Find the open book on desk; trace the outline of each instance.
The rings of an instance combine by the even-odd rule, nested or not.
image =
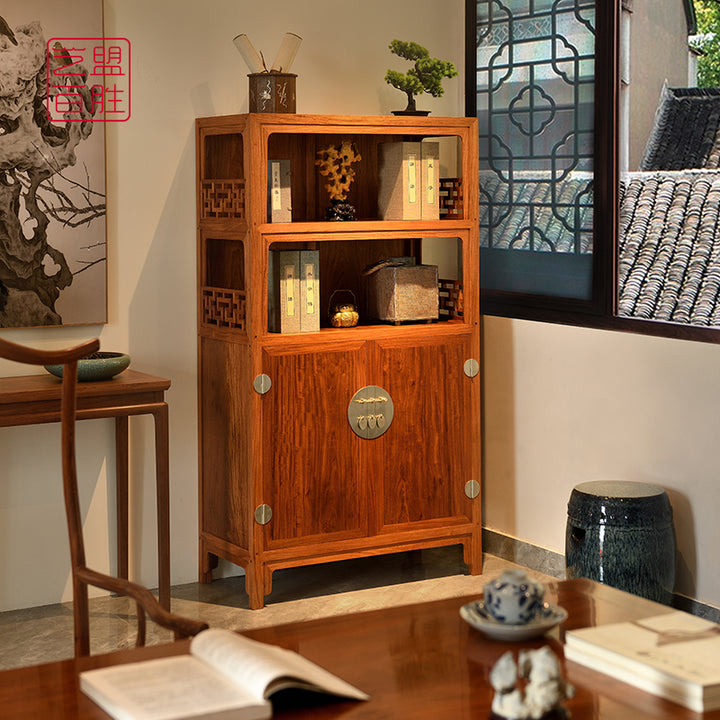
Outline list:
[[[676,611],[631,622],[624,622],[566,631],[564,653],[566,659],[585,665],[643,690],[676,702],[697,712],[707,711],[720,708],[720,626],[712,622],[681,611]]]
[[[269,698],[275,693],[286,688],[298,688],[358,700],[368,700],[368,695],[296,653],[279,647],[255,641],[228,630],[210,629],[200,633],[191,641],[189,654],[89,670],[80,674],[80,689],[116,720],[190,720],[196,718],[216,720],[259,720],[273,716]]]

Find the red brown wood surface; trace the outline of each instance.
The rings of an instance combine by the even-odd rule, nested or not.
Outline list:
[[[279,568],[449,544],[461,544],[471,573],[481,571],[480,497],[468,498],[463,489],[470,480],[480,481],[480,376],[468,377],[463,372],[464,361],[480,357],[478,264],[477,129],[475,119],[249,114],[196,120],[198,205],[198,322],[200,418],[200,580],[209,582],[218,556],[245,567],[251,608],[260,608],[271,589],[271,574]],[[425,239],[441,245],[448,257],[457,258],[456,282],[464,297],[463,315],[430,323],[389,326],[367,316],[364,267],[387,257],[411,256],[420,264]],[[445,163],[462,176],[467,198],[460,216],[450,220],[384,221],[378,217],[378,146],[380,142],[445,138]],[[318,250],[321,331],[305,333],[271,333],[268,326],[269,252],[282,249]],[[357,221],[325,222],[329,197],[315,165],[318,150],[349,140],[362,155],[347,200],[357,208]],[[365,385],[392,386],[396,420],[382,439],[360,441],[347,424],[347,409],[353,395]],[[291,171],[293,223],[268,223],[267,166],[270,159],[289,159]],[[245,213],[235,218],[203,216],[203,184],[230,179],[245,186]],[[339,288],[353,292],[362,319],[358,328],[330,328],[327,318],[332,293]],[[226,301],[218,284],[235,293],[244,288],[244,318],[223,324]],[[254,512],[262,504],[270,507],[273,517],[264,525],[255,521]],[[255,392],[252,381],[265,374],[272,384],[266,393]],[[224,305],[210,313],[215,297]]]
[[[321,351],[317,348],[265,353],[262,367],[274,383],[271,391],[262,397],[264,468],[263,501],[272,507],[273,519],[266,530],[267,549],[313,540],[323,542],[344,537],[367,535],[367,489],[363,457],[365,449],[347,422],[347,404],[340,399],[352,397],[362,379],[364,343],[350,343]]]
[[[459,608],[479,595],[290,624],[250,631],[248,636],[295,650],[371,694],[370,702],[333,702],[324,704],[316,698],[306,707],[276,710],[275,717],[296,720],[436,720],[440,718],[471,720],[488,717],[493,692],[488,680],[491,667],[504,652],[547,644],[561,656],[563,631],[588,625],[638,619],[671,610],[666,607],[585,579],[550,583],[547,597],[569,611],[569,618],[560,628],[539,639],[521,643],[491,641],[463,621],[459,615]],[[3,720],[104,720],[108,716],[78,690],[78,672],[84,669],[188,651],[188,642],[183,642],[8,671],[0,673],[0,704]],[[565,704],[575,720],[695,720],[698,714],[572,662],[563,663],[566,678],[576,686],[577,694]],[[720,720],[720,710],[702,715],[708,720]]]

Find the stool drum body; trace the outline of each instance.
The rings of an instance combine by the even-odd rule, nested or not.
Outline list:
[[[666,492],[658,486],[642,483],[615,481],[581,483],[573,489],[568,505],[568,515],[566,531],[566,574],[567,578],[584,577],[666,604],[671,604],[675,580],[675,556],[676,546],[672,509]]]

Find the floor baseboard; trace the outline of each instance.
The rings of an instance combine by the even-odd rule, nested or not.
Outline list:
[[[489,529],[483,527],[482,534],[483,550],[488,553],[558,579],[565,579],[565,555]]]
[[[515,563],[558,579],[565,579],[565,555],[492,530],[484,527],[482,534],[483,550],[502,559]],[[703,603],[696,599],[677,593],[673,593],[673,607],[720,624],[720,608]]]

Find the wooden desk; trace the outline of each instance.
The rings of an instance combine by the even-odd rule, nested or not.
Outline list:
[[[571,616],[563,625],[543,638],[525,643],[507,643],[490,641],[459,618],[459,608],[479,595],[254,630],[246,634],[253,638],[291,648],[324,666],[373,696],[369,702],[338,702],[276,711],[275,717],[290,720],[440,720],[482,720],[488,717],[493,692],[488,680],[490,668],[505,651],[548,644],[561,656],[563,630],[600,623],[637,619],[671,610],[666,607],[584,579],[551,583],[548,598],[566,608]],[[78,690],[78,673],[84,669],[185,652],[189,642],[182,642],[7,671],[0,673],[0,706],[4,720],[106,720],[107,715]],[[691,711],[569,661],[564,664],[566,678],[576,686],[577,694],[565,704],[575,720],[634,720],[642,719],[689,720],[700,717]],[[702,715],[709,720],[720,720],[720,710]]]
[[[169,380],[128,369],[111,380],[100,382],[80,382],[77,386],[77,416],[78,420],[98,418],[115,418],[116,462],[117,548],[118,577],[128,578],[128,476],[129,470],[128,447],[128,432],[129,416],[150,414],[154,417],[155,435],[158,547],[159,601],[166,609],[170,609],[169,454],[168,421],[168,407],[163,395],[170,385]],[[0,378],[0,427],[4,427],[59,422],[61,381],[48,373],[41,375]]]

